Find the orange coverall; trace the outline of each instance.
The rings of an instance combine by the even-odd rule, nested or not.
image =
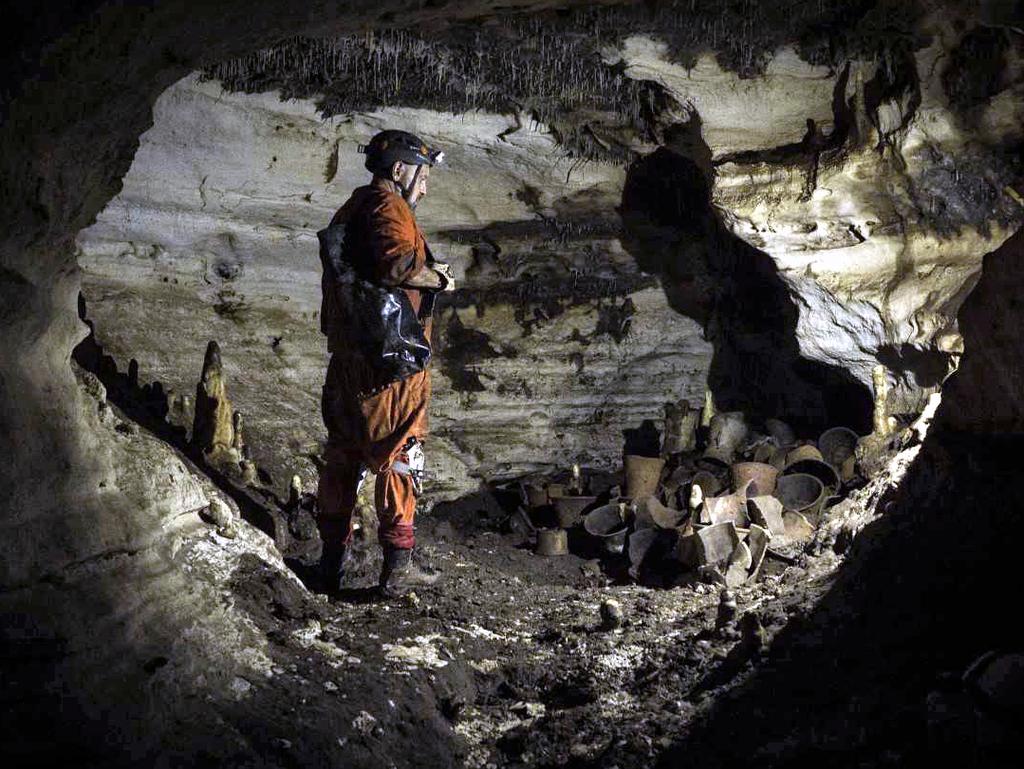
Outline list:
[[[329,437],[318,489],[318,526],[323,541],[348,544],[353,534],[352,524],[358,489],[364,466],[376,474],[375,504],[379,520],[380,543],[407,550],[413,548],[416,501],[412,476],[391,470],[394,461],[409,461],[404,449],[411,437],[422,443],[427,433],[428,407],[431,383],[427,369],[399,381],[380,383],[380,376],[351,341],[351,331],[332,319],[330,290],[325,282],[322,324],[331,356],[323,391],[322,410]],[[378,178],[369,185],[357,189],[332,219],[331,224],[346,224],[345,250],[359,273],[387,286],[400,286],[422,269],[427,259],[426,242],[411,210],[394,183]],[[414,311],[419,315],[424,293],[414,288],[404,288]],[[429,342],[431,329],[430,318],[421,318]]]

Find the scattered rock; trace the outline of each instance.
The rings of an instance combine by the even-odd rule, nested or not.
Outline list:
[[[249,681],[239,676],[235,676],[229,685],[229,690],[238,701],[249,695],[253,687]]]
[[[370,736],[377,724],[377,719],[365,710],[360,712],[352,722],[353,729],[364,737]]]
[[[615,629],[621,626],[624,618],[624,613],[621,605],[616,599],[608,599],[603,601],[600,607],[600,613],[603,627],[607,630]]]

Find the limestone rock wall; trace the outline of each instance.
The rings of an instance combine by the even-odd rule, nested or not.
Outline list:
[[[978,277],[982,254],[1001,244],[1024,218],[1019,193],[1008,186],[1019,174],[1020,110],[1024,100],[1020,35],[1008,36],[997,73],[981,71],[970,56],[971,42],[986,28],[953,23],[940,11],[922,22],[931,42],[925,47],[869,62],[853,61],[840,72],[805,63],[790,48],[779,51],[762,78],[743,81],[720,69],[711,56],[702,56],[691,70],[669,62],[664,44],[644,37],[630,37],[608,57],[623,64],[634,78],[659,81],[679,102],[700,116],[701,147],[675,140],[675,149],[699,160],[704,152],[714,177],[713,200],[730,232],[770,256],[799,313],[795,331],[801,356],[839,366],[868,388],[872,367],[881,361],[890,370],[898,409],[913,412],[947,372],[949,335],[956,335],[956,311]],[[960,82],[986,94],[965,107]]]
[[[417,214],[438,259],[452,261],[461,289],[454,297],[445,297],[436,316],[438,357],[434,367],[433,438],[427,456],[436,489],[460,494],[485,479],[565,467],[573,461],[609,469],[617,465],[625,430],[661,419],[663,403],[683,397],[701,402],[712,350],[697,322],[672,311],[655,277],[643,274],[620,242],[618,207],[625,170],[615,165],[575,163],[565,157],[543,125],[487,114],[452,115],[397,109],[322,121],[310,101],[280,101],[276,95],[227,94],[215,83],[188,77],[164,93],[156,104],[154,127],[145,134],[122,191],[77,239],[87,310],[100,342],[123,365],[136,358],[143,381],[157,381],[177,393],[191,393],[208,338],[221,344],[231,400],[243,414],[255,459],[273,468],[276,483],[298,471],[314,484],[316,471],[310,460],[324,436],[317,405],[327,358],[319,330],[320,271],[315,234],[354,188],[369,179],[355,148],[384,126],[411,129],[446,150],[447,164],[437,169]]]

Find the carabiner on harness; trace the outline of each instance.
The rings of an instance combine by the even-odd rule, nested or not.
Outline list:
[[[397,473],[410,476],[413,483],[414,494],[418,497],[422,492],[422,484],[425,474],[425,457],[422,443],[415,438],[410,438],[399,457],[391,465],[390,469]]]

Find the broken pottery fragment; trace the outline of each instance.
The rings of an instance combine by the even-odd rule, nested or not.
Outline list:
[[[748,579],[754,579],[758,573],[766,553],[768,549],[768,545],[772,538],[772,533],[768,530],[756,524],[751,524],[750,531],[747,536],[746,544],[749,549],[751,559],[751,563],[748,572]]]
[[[753,455],[753,461],[761,463],[772,464],[772,459],[778,447],[772,441],[759,444],[756,448]],[[780,469],[776,466],[776,470]]]
[[[628,538],[628,552],[631,566],[628,572],[635,580],[638,576],[641,565],[655,543],[662,537],[672,535],[658,528],[654,527],[634,531]]]
[[[733,554],[741,540],[734,524],[730,522],[700,527],[694,534],[681,536],[677,544],[677,557],[683,564],[694,568],[705,565],[711,565],[727,561]]]
[[[739,526],[745,526],[748,522],[746,507],[748,483],[732,494],[718,497],[705,498],[701,511],[699,523],[716,524],[729,521]]]
[[[638,502],[636,521],[637,528],[642,528],[646,526],[652,526],[662,529],[675,529],[689,515],[688,511],[682,511],[667,507],[659,501],[657,497],[651,496]]]
[[[741,541],[737,545],[726,567],[724,576],[728,587],[737,587],[746,582],[752,561],[752,556],[749,548],[745,543]]]
[[[813,535],[815,530],[814,527],[802,513],[794,511],[788,510],[783,513],[785,528],[785,541],[792,543],[796,543],[809,541]]]
[[[773,496],[757,496],[749,499],[747,503],[748,517],[752,523],[767,529],[774,535],[782,535],[786,532],[783,517],[783,503]]]

